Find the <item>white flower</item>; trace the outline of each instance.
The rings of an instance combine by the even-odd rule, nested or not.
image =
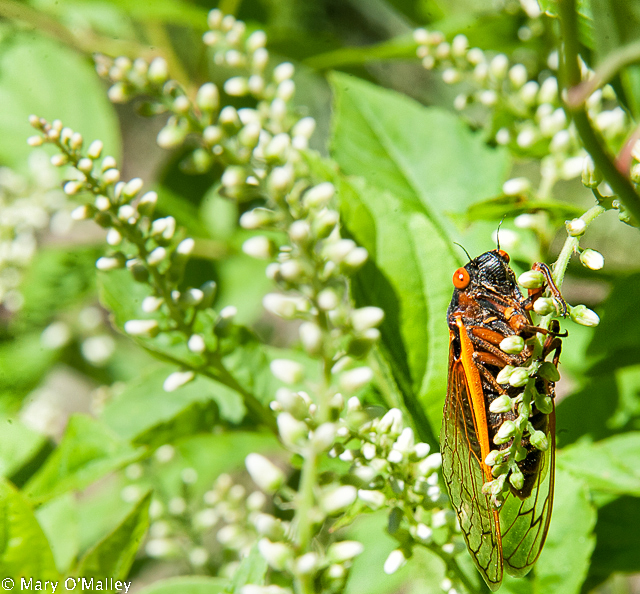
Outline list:
[[[299,445],[310,434],[307,426],[304,422],[299,421],[288,412],[281,412],[277,418],[278,432],[285,443],[291,446]]]
[[[274,69],[273,76],[275,82],[279,83],[285,80],[290,79],[293,77],[295,70],[293,64],[286,62],[280,64]]]
[[[595,250],[589,249],[585,249],[580,255],[580,259],[583,265],[588,268],[592,270],[600,270],[604,265],[604,259],[603,255],[599,252]]]
[[[404,553],[400,549],[396,549],[390,553],[385,562],[383,568],[384,572],[389,575],[395,573],[399,569],[406,563],[406,559]]]
[[[246,467],[253,481],[263,490],[269,492],[273,492],[283,485],[285,480],[285,474],[269,460],[260,454],[252,453],[246,457],[245,462]]]
[[[377,509],[381,507],[385,504],[386,498],[385,494],[380,491],[372,490],[364,490],[360,489],[362,490],[358,490],[358,498],[366,504],[373,509]]]
[[[597,326],[600,321],[599,316],[593,311],[589,309],[583,305],[579,305],[571,308],[571,319],[577,323],[586,326],[590,327]]]
[[[96,262],[96,269],[103,271],[109,271],[117,269],[122,268],[124,264],[122,258],[112,257],[100,257]]]
[[[354,369],[344,372],[340,380],[340,384],[343,390],[347,392],[356,392],[370,382],[373,378],[373,371],[368,367],[359,367]]]
[[[370,328],[376,327],[380,325],[384,318],[384,311],[378,307],[368,306],[370,307],[365,307],[354,310],[351,315],[351,322],[354,329],[359,332],[362,332]]]
[[[195,245],[194,239],[190,238],[186,238],[178,245],[176,249],[176,253],[183,256],[187,256],[191,254]]]
[[[67,344],[71,338],[71,332],[68,325],[66,323],[59,321],[51,324],[46,328],[43,331],[40,337],[42,345],[52,350],[61,348]]]
[[[326,422],[317,427],[311,437],[311,442],[316,452],[321,452],[330,448],[334,441],[336,436],[336,427],[334,423]]]
[[[159,326],[157,321],[153,320],[130,320],[124,323],[124,328],[125,332],[133,336],[152,337],[156,336],[159,331]]]
[[[514,178],[507,181],[503,184],[503,192],[505,195],[512,196],[523,194],[529,190],[531,186],[529,179],[524,177],[520,177],[518,178]]]
[[[321,499],[321,508],[329,515],[340,512],[354,503],[357,497],[357,489],[350,485],[343,485],[332,490],[325,494]]]
[[[304,377],[304,369],[302,365],[296,361],[285,359],[274,359],[270,365],[270,369],[275,377],[285,383],[290,384],[299,383]]]
[[[172,392],[193,380],[195,376],[194,371],[178,371],[180,372],[175,372],[169,375],[164,382],[163,387],[166,392]]]
[[[423,523],[419,523],[416,528],[416,537],[423,542],[427,543],[431,541],[433,533],[433,529],[431,527],[427,526]]]
[[[206,349],[206,345],[203,337],[199,334],[193,334],[189,339],[187,344],[188,348],[191,352],[198,353],[203,353]]]
[[[339,541],[331,545],[327,551],[327,557],[335,563],[343,563],[354,558],[362,553],[365,547],[359,541]]]
[[[286,564],[293,556],[293,552],[286,544],[279,542],[272,542],[266,538],[263,538],[258,541],[258,549],[260,553],[270,566],[277,570],[282,570],[285,568]]]
[[[396,408],[392,408],[381,418],[378,424],[378,433],[385,433],[400,434],[403,428],[402,412]]]

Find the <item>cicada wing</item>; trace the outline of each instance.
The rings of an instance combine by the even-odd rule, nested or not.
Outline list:
[[[504,563],[508,573],[520,578],[528,573],[537,559],[544,545],[552,513],[555,470],[555,410],[549,416],[548,432],[549,448],[544,454],[537,479],[530,496],[523,500],[510,493],[499,511]]]
[[[443,476],[464,537],[469,551],[476,566],[493,592],[500,587],[503,575],[501,542],[498,516],[492,505],[490,497],[482,493],[482,487],[485,480],[480,459],[480,453],[474,417],[470,402],[468,385],[462,364],[450,354],[448,391],[444,409],[444,414],[440,440]]]

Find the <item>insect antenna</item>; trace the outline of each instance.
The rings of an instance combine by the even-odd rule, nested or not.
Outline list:
[[[501,226],[505,219],[507,215],[505,214],[500,221],[497,228],[496,235],[497,250],[500,251],[499,233],[500,229]]]
[[[472,258],[468,252],[465,247],[460,244],[456,242],[452,242],[456,245],[462,248],[469,260],[470,262],[472,259]]]

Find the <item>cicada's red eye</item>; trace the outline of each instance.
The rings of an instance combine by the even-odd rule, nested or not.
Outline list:
[[[510,262],[510,257],[508,253],[503,250],[498,250],[498,254],[508,263]]]
[[[468,272],[463,266],[455,271],[453,278],[453,285],[458,289],[463,289],[467,287],[470,282],[470,277]]]

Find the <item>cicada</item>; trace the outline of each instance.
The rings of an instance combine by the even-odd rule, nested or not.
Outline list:
[[[453,274],[454,294],[447,313],[450,336],[448,389],[440,438],[444,478],[468,548],[476,566],[491,589],[499,589],[505,570],[512,575],[523,576],[531,569],[543,547],[549,525],[553,501],[555,454],[555,437],[554,378],[534,377],[528,387],[547,402],[543,407],[540,398],[531,407],[527,424],[528,430],[545,436],[545,447],[534,447],[526,432],[517,445],[519,454],[514,456],[520,481],[507,482],[499,501],[486,488],[495,478],[488,460],[507,450],[513,441],[495,445],[496,435],[503,423],[518,417],[518,396],[524,388],[497,382],[496,377],[507,365],[520,366],[533,357],[533,336],[544,334],[544,345],[539,357],[540,363],[553,352],[552,364],[556,373],[561,346],[557,322],[547,329],[533,325],[530,312],[545,287],[533,289],[524,298],[517,285],[515,275],[509,264],[509,255],[500,248],[481,254]],[[554,298],[566,314],[566,307],[546,265],[537,262],[533,268],[541,273]],[[502,341],[509,336],[519,336],[525,341],[522,352],[510,355],[499,348]],[[513,399],[515,409],[497,413],[490,411],[492,401],[505,395]]]

